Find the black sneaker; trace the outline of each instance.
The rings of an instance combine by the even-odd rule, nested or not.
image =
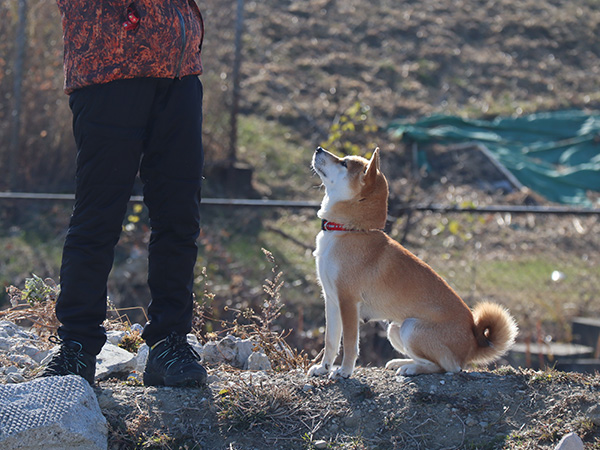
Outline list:
[[[207,373],[204,367],[199,363],[200,357],[196,351],[190,346],[185,335],[184,336],[173,333],[166,338],[160,341],[151,347],[143,377],[144,385],[149,386],[157,386],[161,385],[170,386],[197,386],[206,384]]]
[[[51,342],[62,344],[60,348],[54,355],[38,377],[74,375],[81,375],[92,387],[94,384],[95,373],[96,365],[96,356],[85,352],[79,342],[66,340],[62,341],[55,337],[50,337]]]

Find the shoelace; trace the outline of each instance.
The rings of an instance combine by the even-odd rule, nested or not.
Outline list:
[[[189,344],[186,337],[175,334],[170,334],[164,341],[166,345],[166,349],[156,358],[169,358],[165,363],[165,367],[169,368],[178,361],[185,362],[193,362],[198,361],[202,358]]]
[[[55,336],[50,336],[49,341],[55,344],[60,344],[61,346],[56,355],[54,356],[47,369],[49,373],[61,374],[66,371],[71,374],[79,374],[84,367],[85,369],[88,365],[83,362],[82,346],[80,343],[73,341],[66,342]]]

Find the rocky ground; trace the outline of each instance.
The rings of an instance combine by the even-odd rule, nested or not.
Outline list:
[[[406,378],[380,368],[359,368],[349,380],[307,379],[304,371],[277,373],[234,371],[228,368],[211,368],[209,388],[200,389],[147,388],[127,385],[118,381],[101,382],[96,389],[100,405],[111,426],[111,448],[129,448],[137,440],[160,448],[253,449],[343,448],[348,449],[483,449],[506,448],[535,449],[554,448],[563,435],[574,430],[592,448],[600,448],[600,409],[600,377],[554,372],[523,371],[504,368],[489,372],[474,371],[451,375],[428,375]]]
[[[229,364],[210,363],[206,344],[202,350],[209,373],[208,386],[201,388],[144,387],[129,371],[108,373],[98,370],[94,389],[101,409],[109,424],[109,449],[153,448],[158,449],[311,449],[316,448],[345,449],[553,449],[564,435],[574,431],[590,448],[600,448],[600,375],[514,369],[506,366],[491,370],[470,370],[457,374],[440,374],[411,377],[396,376],[395,372],[375,367],[359,367],[350,379],[334,381],[323,378],[307,378],[304,367],[287,370],[241,370]],[[3,320],[0,329],[0,383],[26,382],[35,376],[49,347],[48,341],[25,329]]]

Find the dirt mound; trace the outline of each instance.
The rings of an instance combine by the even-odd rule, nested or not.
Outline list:
[[[367,449],[517,448],[524,449],[553,449],[564,434],[575,431],[591,448],[600,445],[600,410],[600,376],[587,376],[549,371],[541,372],[501,369],[491,372],[466,372],[450,375],[425,375],[408,378],[395,376],[394,372],[376,368],[359,368],[350,379],[335,382],[319,378],[307,379],[303,372],[274,373],[244,372],[221,368],[210,371],[211,385],[204,389],[147,388],[127,386],[117,382],[101,382],[96,390],[102,410],[111,425],[110,448],[130,448],[133,442],[154,448],[258,449],[338,448]]]

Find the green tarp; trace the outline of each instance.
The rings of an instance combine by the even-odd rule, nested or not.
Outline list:
[[[390,123],[389,130],[402,139],[419,143],[436,142],[452,144],[471,142],[485,146],[496,160],[510,171],[524,185],[552,201],[589,207],[595,206],[586,195],[586,191],[600,191],[600,114],[577,111],[561,111],[534,114],[513,118],[501,117],[491,121],[465,119],[453,116],[440,115],[432,116],[416,122],[397,120]]]

